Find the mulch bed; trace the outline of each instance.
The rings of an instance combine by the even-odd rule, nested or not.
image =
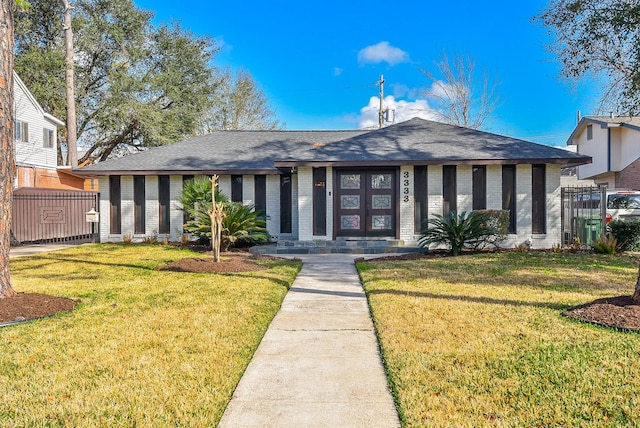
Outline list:
[[[16,322],[40,318],[50,316],[58,313],[72,310],[78,302],[68,298],[58,297],[36,293],[18,293],[18,295],[10,298],[0,299],[0,323]]]
[[[633,304],[632,299],[630,295],[598,299],[594,301],[565,310],[563,314],[568,317],[603,326],[625,330],[640,331],[640,305]]]
[[[211,252],[206,252],[207,258],[189,258],[181,259],[156,269],[177,272],[206,273],[226,273],[243,272],[263,270],[268,268],[255,262],[255,260],[270,258],[267,256],[259,256],[246,252],[228,252],[222,253],[219,262],[213,262]]]

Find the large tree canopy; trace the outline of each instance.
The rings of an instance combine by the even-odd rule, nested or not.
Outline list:
[[[604,81],[601,109],[616,109],[619,113],[636,114],[640,111],[640,3],[636,1],[622,0],[553,0],[546,11],[537,17],[555,38],[550,50],[556,53],[562,64],[562,76],[577,79],[590,75]]]
[[[73,15],[78,125],[78,145],[86,150],[79,162],[107,159],[111,155],[174,142],[194,134],[200,123],[203,113],[210,110],[216,86],[215,72],[210,63],[216,51],[214,40],[195,36],[176,25],[155,27],[151,23],[152,13],[136,8],[131,0],[80,0],[74,3]],[[59,117],[65,117],[64,40],[62,21],[63,9],[60,0],[32,0],[30,10],[18,14],[16,33],[16,70],[46,110]]]

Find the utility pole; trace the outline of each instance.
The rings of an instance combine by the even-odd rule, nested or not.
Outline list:
[[[375,83],[380,86],[379,93],[379,128],[382,128],[384,123],[383,101],[384,91],[384,78],[382,74],[379,81],[379,82]]]
[[[66,119],[67,137],[67,164],[73,167],[78,167],[77,150],[77,131],[75,102],[74,83],[73,43],[72,22],[71,12],[72,8],[68,0],[61,0],[65,9],[64,22],[64,27],[66,43],[66,89],[67,111]]]

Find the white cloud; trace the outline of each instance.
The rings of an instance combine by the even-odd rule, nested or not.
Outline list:
[[[342,68],[336,67],[334,69],[334,76],[340,76],[342,74],[343,70]]]
[[[383,41],[374,45],[368,46],[362,49],[358,52],[358,62],[361,64],[365,64],[370,63],[375,64],[385,62],[392,66],[400,63],[409,61],[409,57],[408,53],[396,47],[391,46],[388,41]]]
[[[383,101],[384,109],[395,110],[395,116],[393,123],[399,123],[417,117],[429,120],[438,120],[439,115],[435,110],[431,108],[426,99],[418,99],[414,101],[397,100],[392,96],[386,96]],[[378,113],[379,115],[379,97],[371,97],[367,106],[361,108],[358,120],[358,126],[360,129],[365,128],[377,128],[379,125]]]

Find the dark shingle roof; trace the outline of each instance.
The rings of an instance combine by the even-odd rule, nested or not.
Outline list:
[[[419,164],[466,163],[556,163],[566,165],[589,163],[591,158],[560,149],[494,134],[415,118],[376,131],[221,131],[170,145],[151,149],[144,152],[102,162],[82,169],[78,172],[88,175],[163,173],[168,174],[245,173],[266,173],[279,167],[303,165],[332,165],[355,166],[409,163]]]

